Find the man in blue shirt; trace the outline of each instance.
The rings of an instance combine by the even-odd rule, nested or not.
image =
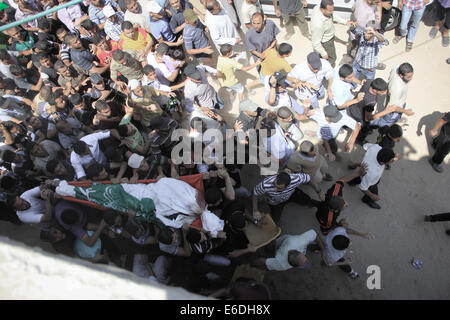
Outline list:
[[[195,12],[191,9],[186,9],[183,13],[186,23],[186,25],[183,31],[183,37],[186,50],[187,53],[192,55],[198,59],[200,63],[213,67],[213,63],[211,55],[214,51],[211,46],[204,30],[206,28],[198,21],[198,17]]]
[[[170,27],[169,23],[167,19],[164,15],[162,7],[161,10],[154,10],[149,12],[149,24],[152,36],[160,43],[165,43],[169,46],[180,46],[183,42],[182,36],[177,42],[176,37],[173,33]],[[155,13],[154,11],[159,11]]]

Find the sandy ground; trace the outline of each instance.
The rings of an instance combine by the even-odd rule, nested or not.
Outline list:
[[[404,43],[392,44],[394,30],[385,34],[391,44],[380,51],[379,61],[388,65],[385,71],[377,71],[377,76],[387,80],[391,69],[404,62],[412,63],[415,71],[414,78],[409,84],[408,107],[414,109],[415,115],[408,118],[408,127],[404,134],[404,139],[395,148],[396,152],[404,155],[403,159],[394,164],[390,171],[386,171],[379,186],[382,210],[373,210],[360,201],[362,194],[356,187],[345,186],[344,193],[346,201],[351,205],[340,216],[348,219],[353,230],[373,233],[377,237],[371,241],[352,235],[353,267],[362,275],[359,280],[351,280],[340,269],[321,266],[320,255],[308,253],[314,267],[308,271],[291,270],[284,272],[266,272],[265,281],[271,288],[274,298],[283,299],[450,299],[450,279],[447,274],[450,267],[450,237],[445,234],[445,229],[450,228],[450,222],[424,223],[422,218],[426,214],[449,212],[448,196],[450,175],[449,158],[446,159],[446,171],[441,174],[436,173],[427,162],[431,150],[428,132],[443,113],[449,111],[450,66],[444,62],[450,55],[450,47],[442,48],[440,34],[435,40],[428,37],[429,27],[422,23],[416,35],[413,50],[406,54]],[[281,219],[282,234],[298,234],[313,228],[318,228],[313,209],[290,204],[286,207]],[[18,227],[8,223],[0,222],[0,235],[5,235],[33,246],[38,245],[50,250],[50,246],[39,242],[37,231],[27,226]],[[287,59],[292,65],[304,61],[312,48],[310,42],[302,36],[296,26],[296,35],[288,41],[294,46],[293,54]],[[361,161],[363,154],[361,147],[357,146],[351,154],[342,153],[342,161],[329,164],[331,173],[336,179],[347,173],[346,167],[350,160]],[[381,290],[369,290],[366,285],[367,276],[366,270],[369,265],[378,265],[381,270]],[[256,169],[251,167],[244,171],[244,184],[250,189],[261,180]],[[250,98],[267,107],[263,99],[265,89],[261,86],[256,89],[257,94]],[[412,257],[420,258],[423,262],[423,269],[415,270],[409,262]],[[232,105],[227,105],[224,111],[233,115],[238,114],[238,105],[236,100]],[[343,40],[347,39],[345,27],[336,24],[337,36]],[[316,125],[312,120],[302,124],[303,131],[314,130]],[[337,43],[338,63],[346,47]],[[239,74],[243,79],[256,77],[256,71]],[[313,190],[305,186],[304,191],[315,197]],[[331,185],[328,181],[321,186],[324,191]],[[279,43],[283,42],[284,28],[278,38]],[[368,137],[370,142],[375,142],[376,133]],[[417,134],[418,127],[422,127],[423,136]],[[272,20],[279,26],[279,19]],[[316,141],[315,137],[304,137]],[[345,139],[343,134],[338,140]]]

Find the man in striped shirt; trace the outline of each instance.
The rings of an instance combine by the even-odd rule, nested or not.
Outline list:
[[[319,205],[319,201],[314,200],[308,195],[298,188],[301,184],[310,183],[316,191],[323,198],[323,194],[315,182],[311,180],[309,175],[304,173],[296,174],[289,174],[284,172],[266,178],[254,188],[253,199],[253,216],[256,222],[261,219],[261,214],[258,210],[257,204],[258,200],[258,196],[264,196],[269,206],[273,220],[276,222],[280,219],[283,208],[289,202],[293,202],[304,205],[313,206]]]

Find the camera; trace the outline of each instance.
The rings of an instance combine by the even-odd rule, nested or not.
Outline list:
[[[178,98],[176,97],[169,97],[167,105],[167,110],[169,113],[174,112],[178,112],[180,104],[181,104]]]

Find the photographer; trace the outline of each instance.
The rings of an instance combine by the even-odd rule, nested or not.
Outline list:
[[[304,108],[293,98],[288,94],[287,88],[291,87],[291,83],[296,83],[297,81],[295,79],[288,77],[286,73],[282,71],[283,72],[276,72],[270,76],[266,76],[264,80],[266,92],[265,100],[268,104],[274,108],[285,106],[290,108],[296,112],[296,118],[304,113]]]

